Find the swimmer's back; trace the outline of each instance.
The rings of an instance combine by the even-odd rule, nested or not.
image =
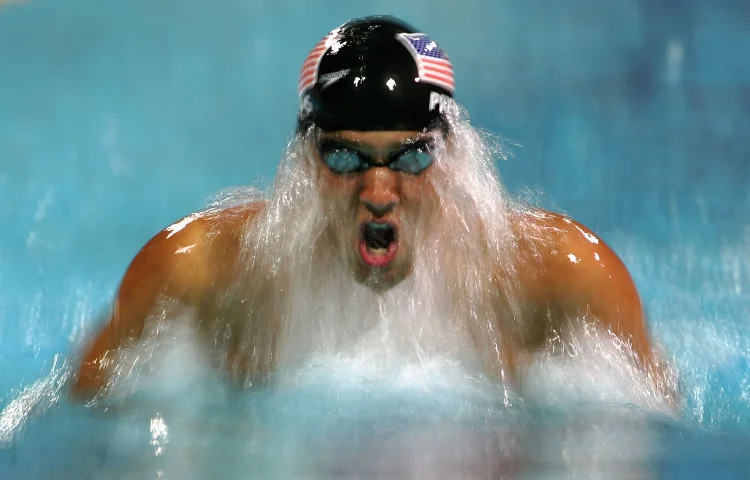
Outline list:
[[[157,234],[139,251],[130,264],[120,284],[108,322],[86,349],[72,388],[73,397],[84,398],[94,396],[109,381],[109,371],[107,357],[111,357],[121,345],[139,339],[143,332],[146,321],[159,299],[166,298],[188,307],[200,308],[202,303],[224,288],[232,275],[221,275],[236,268],[244,229],[265,206],[261,201],[222,210],[197,213],[184,218]]]

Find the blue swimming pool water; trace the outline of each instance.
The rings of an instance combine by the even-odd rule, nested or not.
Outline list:
[[[353,478],[352,469],[388,477],[391,472],[437,472],[428,465],[462,465],[459,457],[526,479],[586,471],[597,451],[606,459],[597,466],[608,477],[627,473],[668,478],[746,478],[750,471],[750,86],[750,5],[740,0],[717,2],[656,0],[486,1],[435,1],[317,2],[304,6],[292,2],[165,0],[124,2],[33,0],[0,7],[0,478],[93,478],[137,464],[146,477],[169,471],[173,477],[253,474],[260,478],[294,476],[288,458],[302,459],[306,474]],[[121,414],[94,414],[49,396],[65,362],[95,326],[130,258],[153,233],[199,207],[224,186],[268,183],[293,124],[297,70],[308,49],[324,32],[355,15],[394,13],[428,30],[453,57],[459,96],[477,126],[504,134],[516,145],[514,158],[499,165],[508,189],[536,203],[569,214],[591,227],[613,246],[633,273],[649,312],[652,334],[678,365],[685,400],[680,421],[639,417],[635,411],[566,410],[565,414],[515,410],[479,429],[471,416],[482,402],[474,403],[463,423],[421,418],[413,412],[454,412],[448,392],[437,400],[407,391],[363,400],[351,392],[351,403],[378,407],[375,415],[344,413],[319,426],[314,413],[333,402],[321,388],[285,397],[256,397],[158,407],[170,425],[172,450],[159,457],[159,418],[150,410]],[[274,438],[247,436],[238,417],[272,427]],[[633,462],[606,461],[607,455],[631,450]],[[458,438],[467,451],[454,448]]]

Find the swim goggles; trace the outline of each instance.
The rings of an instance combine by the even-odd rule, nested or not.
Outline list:
[[[404,143],[400,149],[389,155],[388,161],[381,163],[374,162],[372,157],[358,150],[350,144],[332,139],[323,139],[318,142],[318,148],[323,161],[332,172],[339,174],[357,173],[376,167],[385,167],[393,171],[416,175],[427,169],[434,161],[429,140],[422,139]]]

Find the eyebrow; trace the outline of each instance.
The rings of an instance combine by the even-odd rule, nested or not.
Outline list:
[[[369,144],[354,140],[355,141],[333,137],[323,137],[318,142],[320,146],[328,149],[345,148],[357,151],[359,153],[363,153],[369,156],[374,152],[380,150],[370,146]],[[395,141],[387,145],[381,152],[385,153],[389,156],[403,152],[412,148],[427,145],[430,140],[430,137],[419,136],[417,137],[412,137],[398,141]]]

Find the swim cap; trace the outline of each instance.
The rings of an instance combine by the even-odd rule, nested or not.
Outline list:
[[[452,65],[446,54],[428,36],[394,17],[376,16],[352,20],[333,30],[316,45],[303,63],[298,86],[300,101],[298,117],[298,130],[314,124],[327,131],[342,130],[374,131],[379,130],[400,130],[421,131],[436,126],[453,103],[454,79]]]

